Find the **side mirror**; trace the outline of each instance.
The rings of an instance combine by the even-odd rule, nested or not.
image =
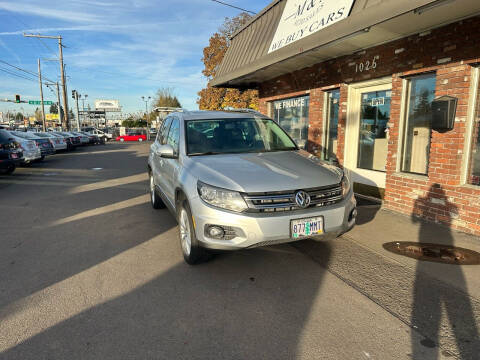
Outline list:
[[[159,146],[157,153],[160,157],[165,158],[177,158],[178,156],[176,155],[174,150],[172,146],[168,144],[167,144]]]

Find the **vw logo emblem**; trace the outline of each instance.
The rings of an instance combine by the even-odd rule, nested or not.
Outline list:
[[[302,208],[306,208],[310,205],[311,199],[309,194],[302,190],[300,190],[296,192],[295,197],[295,201],[298,206]]]

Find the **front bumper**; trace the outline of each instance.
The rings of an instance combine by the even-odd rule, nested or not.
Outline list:
[[[279,213],[236,213],[220,210],[207,205],[198,197],[189,200],[195,224],[195,234],[201,245],[206,248],[222,250],[231,250],[298,241],[290,237],[290,220],[321,216],[324,220],[324,234],[310,238],[317,240],[330,240],[350,230],[355,224],[355,216],[349,219],[356,207],[356,201],[352,191],[346,199],[336,204],[320,208],[315,208]],[[205,234],[205,225],[217,225],[233,229],[237,236],[230,240],[222,240],[210,238]]]

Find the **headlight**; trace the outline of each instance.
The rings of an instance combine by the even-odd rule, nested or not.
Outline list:
[[[237,212],[241,212],[247,209],[248,207],[240,193],[224,189],[211,186],[198,181],[197,186],[198,192],[201,199],[207,203],[213,206]]]
[[[351,186],[347,176],[348,175],[344,174],[341,182],[342,186],[342,193],[344,198],[348,195]]]

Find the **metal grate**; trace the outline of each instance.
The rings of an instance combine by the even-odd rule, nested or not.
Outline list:
[[[259,212],[263,213],[272,212],[283,212],[288,211],[303,210],[304,208],[298,206],[295,201],[295,195],[296,191],[287,191],[285,192],[259,193],[244,195],[244,198],[249,208],[248,212]],[[310,197],[311,201],[309,208],[328,206],[339,202],[343,199],[341,183],[336,185],[325,187],[309,189],[305,190]]]

